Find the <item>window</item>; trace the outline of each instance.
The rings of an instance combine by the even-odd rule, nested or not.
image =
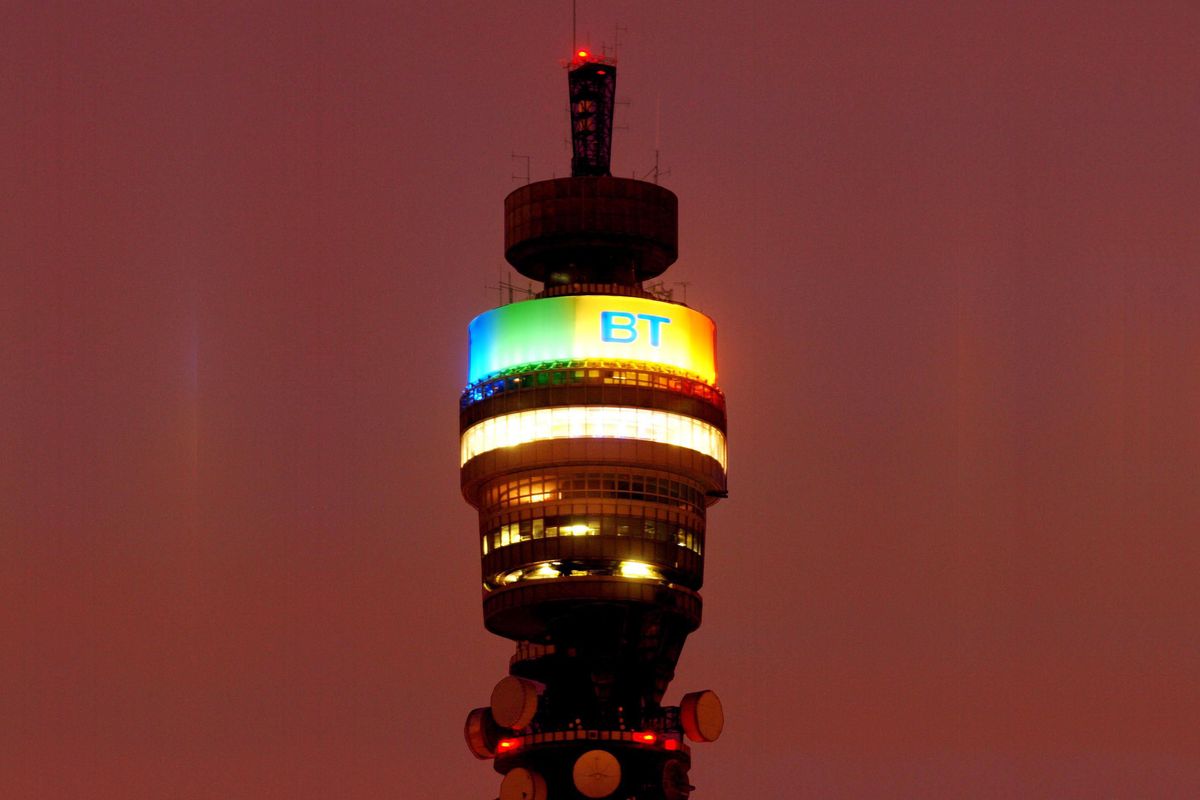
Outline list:
[[[703,534],[679,525],[657,520],[638,517],[604,516],[600,517],[568,515],[528,520],[506,524],[482,537],[484,554],[521,542],[562,537],[585,537],[600,536],[635,537],[653,541],[673,543],[681,547],[702,555]]]
[[[597,472],[573,473],[567,472],[553,475],[531,474],[509,479],[488,486],[483,493],[484,506],[494,510],[514,508],[546,502],[594,499],[618,499],[657,503],[703,515],[706,503],[703,491],[689,483],[657,476],[614,472]]]

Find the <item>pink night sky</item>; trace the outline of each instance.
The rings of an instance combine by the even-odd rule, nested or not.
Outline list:
[[[665,185],[680,196],[680,261],[665,277],[720,326],[720,381],[730,400],[730,497],[710,513],[704,626],[690,639],[670,694],[714,688],[728,710],[725,736],[695,749],[694,798],[1195,798],[1200,793],[1200,12],[1195,3],[588,2],[580,2],[579,43],[597,49],[622,24],[614,172],[646,174],[659,130]],[[495,303],[502,275],[502,202],[529,154],[534,180],[568,173],[565,60],[571,47],[569,2],[219,2],[202,3],[4,3],[0,18],[0,686],[0,797],[138,800],[495,798],[500,777],[466,751],[461,723],[505,671],[511,646],[482,629],[476,516],[458,493],[457,399],[467,376],[466,323]]]

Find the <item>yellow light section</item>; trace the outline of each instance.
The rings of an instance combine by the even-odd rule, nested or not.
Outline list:
[[[622,561],[619,566],[619,573],[621,577],[632,578],[661,578],[661,573],[650,565],[646,563],[637,561]]]
[[[641,298],[621,298],[616,304],[613,297],[600,295],[583,295],[572,298],[576,301],[575,324],[575,346],[579,357],[622,360],[674,366],[698,376],[706,383],[716,385],[715,325],[707,316],[686,306]],[[602,317],[605,312],[618,314],[609,322],[630,324],[631,329],[619,327],[609,331],[610,335],[605,338]],[[633,341],[623,341],[631,336]]]
[[[575,524],[577,525],[561,526],[559,529],[561,534],[573,536],[586,536],[593,530],[585,524]]]
[[[461,437],[460,465],[464,465],[475,456],[498,449],[537,441],[574,438],[617,438],[656,442],[683,447],[714,458],[723,469],[727,469],[726,440],[722,432],[711,424],[686,416],[659,410],[616,406],[567,406],[519,411],[487,419],[470,427]]]

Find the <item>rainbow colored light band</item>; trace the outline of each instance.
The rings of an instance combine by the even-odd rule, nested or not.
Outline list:
[[[470,323],[470,356],[468,384],[523,365],[555,361],[608,360],[645,363],[678,369],[711,385],[716,384],[715,325],[707,316],[682,305],[641,298],[601,295],[577,295],[523,301],[496,308],[477,317]]]
[[[727,462],[725,434],[711,424],[683,415],[658,410],[618,406],[563,406],[515,412],[483,420],[467,429],[461,437],[461,465],[465,465],[471,458],[496,449],[544,440],[576,438],[620,438],[664,443],[690,449],[713,458],[725,469]]]

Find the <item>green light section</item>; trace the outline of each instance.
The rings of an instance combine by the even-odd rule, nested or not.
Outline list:
[[[470,355],[469,384],[489,375],[521,365],[537,362],[570,359],[574,336],[575,314],[574,305],[535,300],[516,303],[498,308],[477,317],[470,325]]]

